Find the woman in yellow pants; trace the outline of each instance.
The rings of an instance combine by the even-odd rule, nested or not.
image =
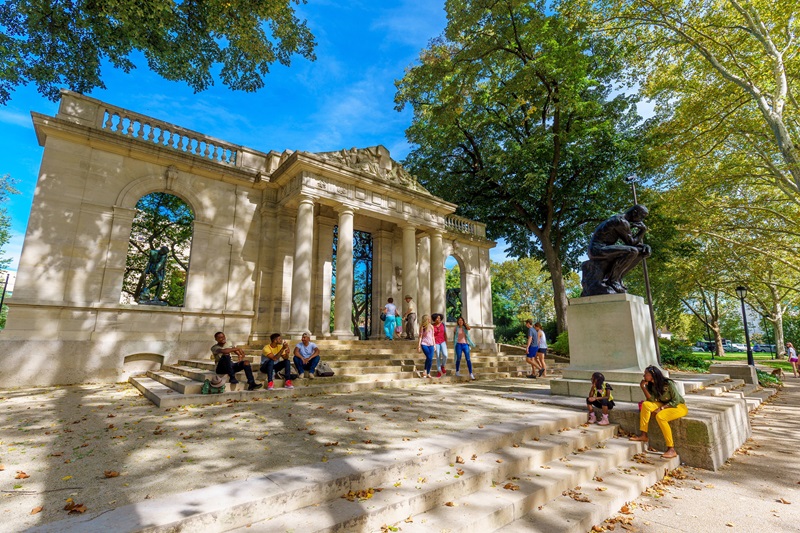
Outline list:
[[[633,441],[649,442],[648,431],[650,419],[653,414],[664,436],[667,448],[662,457],[669,458],[677,456],[669,422],[685,416],[688,412],[684,399],[674,381],[664,377],[660,369],[654,366],[645,368],[644,377],[640,384],[646,399],[641,405],[640,418],[640,425],[641,435],[629,438]]]

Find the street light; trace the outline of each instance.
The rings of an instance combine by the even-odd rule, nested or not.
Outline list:
[[[748,365],[754,366],[754,362],[753,353],[751,348],[745,308],[745,298],[747,294],[747,288],[743,286],[738,286],[735,290],[741,302],[743,321],[745,337],[747,349],[747,355]]]
[[[643,276],[646,290],[646,294],[649,308],[652,332],[653,332],[655,347],[655,352],[658,364],[661,364],[660,346],[658,340],[658,333],[655,318],[652,295],[646,259],[642,258],[642,262]],[[638,205],[638,199],[636,191],[636,184],[639,180],[638,176],[632,174],[624,178],[623,181],[631,186],[633,195],[634,205]]]

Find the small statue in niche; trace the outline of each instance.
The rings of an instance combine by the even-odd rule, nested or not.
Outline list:
[[[169,249],[165,245],[158,249],[152,249],[148,252],[149,256],[148,263],[142,275],[146,282],[148,274],[153,276],[149,283],[142,291],[139,300],[139,304],[154,305],[167,305],[167,302],[161,300],[160,298],[164,282]]]
[[[605,294],[626,293],[627,289],[622,282],[623,277],[643,260],[651,255],[651,247],[642,242],[647,229],[643,222],[648,213],[646,206],[637,204],[622,214],[616,214],[600,224],[595,230],[590,239],[588,250],[589,261],[582,263],[582,296]]]

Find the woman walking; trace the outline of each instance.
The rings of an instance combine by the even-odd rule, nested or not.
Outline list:
[[[786,345],[788,359],[792,366],[793,374],[796,379],[798,376],[798,356],[796,351],[791,342],[787,342]]]
[[[470,328],[465,322],[464,318],[459,316],[456,321],[456,325],[454,329],[453,335],[455,342],[456,364],[455,362],[456,371],[455,375],[460,378],[460,365],[462,353],[464,354],[471,380],[475,380],[473,369],[470,357],[470,347],[475,345],[469,335]]]
[[[431,323],[430,316],[426,315],[422,315],[421,324],[419,333],[418,352],[423,352],[426,358],[425,365],[425,371],[424,378],[431,378],[430,372],[432,367],[433,358],[435,346],[434,333],[434,329]]]
[[[393,298],[388,298],[387,303],[383,310],[385,316],[384,325],[384,329],[386,340],[393,340],[395,331],[396,323],[395,318],[397,313],[397,309],[393,302]]]

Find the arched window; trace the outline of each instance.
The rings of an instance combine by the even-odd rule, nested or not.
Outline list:
[[[194,215],[188,204],[176,196],[160,192],[155,192],[142,197],[137,204],[130,237],[121,297],[121,303],[129,304],[160,305],[179,307],[183,305],[188,272]]]

